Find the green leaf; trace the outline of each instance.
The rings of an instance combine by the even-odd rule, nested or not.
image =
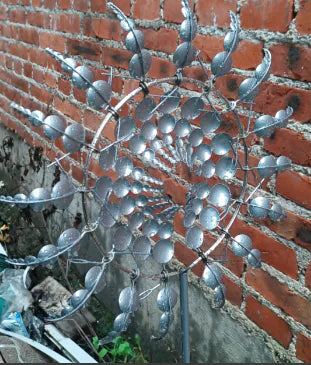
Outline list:
[[[92,341],[95,349],[98,351],[99,347],[98,338],[96,335],[95,337],[93,337]]]
[[[101,359],[105,357],[105,356],[108,352],[109,351],[105,348],[102,348],[98,355],[99,355],[99,356]]]
[[[124,342],[118,347],[118,352],[117,350],[118,355],[123,355],[123,356],[132,354],[132,350],[130,345],[129,342],[126,341]]]

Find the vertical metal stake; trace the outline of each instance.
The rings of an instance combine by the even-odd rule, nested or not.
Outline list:
[[[187,271],[185,270],[180,272],[179,276],[180,280],[180,306],[181,318],[182,340],[182,363],[190,363],[190,347],[189,324],[189,316],[188,293],[188,286]]]

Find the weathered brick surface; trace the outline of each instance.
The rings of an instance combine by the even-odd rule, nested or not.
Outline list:
[[[287,128],[277,128],[272,136],[263,141],[253,133],[247,140],[253,147],[253,154],[249,156],[249,165],[255,168],[263,154],[286,155],[295,163],[294,171],[279,173],[276,185],[276,197],[272,196],[270,186],[265,182],[261,188],[276,202],[279,195],[284,201],[287,219],[273,223],[269,218],[249,224],[245,220],[247,209],[242,206],[241,213],[232,228],[231,234],[247,233],[251,238],[254,247],[260,249],[266,266],[256,271],[246,269],[243,259],[236,257],[229,247],[225,266],[230,272],[223,278],[227,288],[227,298],[237,311],[243,311],[257,326],[284,347],[286,353],[303,361],[310,361],[310,340],[309,336],[311,308],[307,296],[311,288],[311,264],[308,259],[311,249],[311,185],[310,181],[311,153],[310,123],[311,119],[311,70],[310,33],[311,2],[307,0],[196,0],[189,3],[195,9],[200,31],[194,41],[196,48],[201,50],[200,58],[207,64],[207,73],[214,56],[223,49],[223,33],[228,30],[230,23],[229,10],[238,13],[243,36],[233,57],[233,66],[237,71],[216,81],[217,88],[231,101],[237,98],[239,85],[259,64],[263,56],[263,48],[268,48],[272,54],[271,78],[261,86],[253,108],[257,113],[274,115],[278,110],[291,106],[295,111]],[[133,54],[124,47],[126,32],[121,29],[119,22],[107,8],[105,0],[2,0],[0,4],[0,117],[2,123],[33,145],[41,146],[50,160],[66,152],[60,139],[55,142],[55,149],[50,149],[50,141],[44,140],[43,128],[34,128],[32,134],[22,126],[26,121],[10,109],[10,101],[21,103],[26,107],[47,111],[49,107],[69,123],[74,120],[83,124],[87,132],[87,143],[90,143],[105,114],[96,112],[85,106],[86,92],[73,87],[70,76],[43,50],[47,47],[76,56],[79,64],[83,62],[90,65],[97,79],[107,79],[102,73],[112,66],[114,73],[126,70]],[[145,47],[152,52],[153,63],[148,75],[152,78],[173,76],[177,69],[171,61],[173,52],[180,41],[176,26],[183,21],[180,0],[112,0],[125,14],[133,16],[139,29],[144,32],[146,39]],[[166,193],[177,203],[185,203],[186,185],[156,169],[149,169],[150,175],[163,180]],[[114,106],[127,94],[139,86],[139,81],[115,77],[112,84],[114,94],[111,102]],[[79,156],[73,155],[71,160],[65,159],[60,163],[77,181],[82,182],[83,167]],[[191,263],[198,255],[178,241],[175,246],[176,257],[186,265]],[[176,173],[190,185],[203,181],[182,164],[177,164]],[[223,116],[223,123],[220,130],[234,136],[238,130],[233,117],[228,113]],[[198,65],[185,68],[185,76],[205,81],[204,71]],[[175,231],[185,236],[186,230],[182,223],[183,216],[180,212],[175,218]],[[108,140],[115,140],[113,122],[108,122],[103,134]],[[279,279],[288,278],[292,284],[291,289],[266,272],[264,268],[270,268]],[[103,175],[97,161],[91,160],[90,171],[99,176]],[[205,233],[202,249],[208,249],[214,241],[212,235]],[[248,120],[245,114],[248,106],[243,104],[239,115],[245,128]],[[120,112],[121,116],[129,115],[133,104],[125,104]],[[221,244],[212,256],[217,259],[223,254],[225,246]],[[187,82],[183,84],[187,91],[198,91],[198,86]],[[233,197],[238,199],[241,187],[235,184],[232,188]],[[196,275],[201,276],[204,267],[201,263],[192,270]],[[256,290],[253,297],[245,290],[246,284]],[[258,182],[251,174],[248,181],[253,187]],[[213,177],[209,182],[211,186],[221,181]],[[280,317],[274,306],[280,309],[287,315]],[[240,169],[235,176],[241,180],[244,174]],[[143,94],[135,96],[134,102],[142,100]],[[238,157],[243,162],[245,155],[241,150]],[[157,94],[163,91],[155,87],[151,92]],[[198,126],[200,122],[197,118],[193,123]],[[206,137],[205,143],[212,143]]]

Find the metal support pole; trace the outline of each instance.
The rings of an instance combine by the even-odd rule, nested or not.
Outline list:
[[[182,341],[182,363],[190,363],[190,347],[189,324],[189,316],[188,293],[188,286],[187,271],[185,270],[179,274],[180,282],[180,305],[181,319]]]

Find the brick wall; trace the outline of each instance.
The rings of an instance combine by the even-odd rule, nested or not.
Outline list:
[[[246,212],[242,213],[234,224],[232,234],[246,232],[252,239],[255,246],[261,250],[264,264],[261,270],[251,270],[229,252],[229,260],[224,281],[227,287],[227,298],[238,312],[243,313],[257,325],[258,329],[285,359],[298,359],[306,362],[311,361],[311,225],[310,219],[311,199],[311,127],[311,48],[311,0],[192,0],[198,18],[199,32],[193,43],[201,51],[201,58],[208,66],[216,53],[222,50],[222,40],[230,23],[228,9],[238,13],[242,29],[240,45],[233,58],[234,73],[219,79],[216,84],[227,98],[236,98],[239,85],[261,61],[263,46],[271,51],[273,59],[270,79],[262,85],[260,94],[255,100],[254,110],[257,115],[264,113],[272,115],[289,105],[293,107],[294,113],[287,128],[279,129],[269,138],[263,141],[255,137],[252,142],[252,163],[256,165],[260,157],[270,153],[276,156],[285,155],[293,160],[292,170],[279,175],[276,185],[276,195],[287,213],[287,219],[280,222],[250,220]],[[31,109],[52,110],[64,116],[68,121],[81,121],[87,130],[87,138],[89,143],[104,115],[85,106],[86,96],[84,91],[74,89],[69,77],[61,71],[60,66],[43,51],[47,47],[78,56],[95,71],[95,79],[104,78],[100,75],[105,69],[105,65],[116,67],[125,75],[131,55],[125,48],[122,41],[123,36],[119,23],[112,15],[106,12],[105,0],[0,0],[0,121],[10,129],[14,130],[31,145],[41,146],[50,160],[66,152],[58,140],[52,148],[39,127],[30,130],[23,118],[9,108],[11,100]],[[149,73],[150,78],[172,76],[176,70],[170,58],[178,43],[178,27],[182,19],[179,0],[113,0],[126,14],[134,17],[138,28],[142,29],[146,36],[146,48],[152,51],[153,63]],[[78,182],[82,177],[82,163],[86,156],[82,152],[62,161],[63,166]],[[137,86],[137,82],[117,77],[113,81],[113,92],[112,105]],[[184,189],[174,179],[163,176],[166,189],[176,201],[184,199]],[[181,244],[175,243],[175,254],[180,261],[187,263],[197,256]],[[195,182],[197,178],[180,165],[176,172],[188,182]],[[103,174],[95,160],[90,167],[93,177]],[[174,222],[177,233],[185,234],[178,215]],[[192,68],[192,75],[202,76],[201,68],[197,65]],[[269,184],[264,187],[266,195],[274,195]],[[122,115],[128,115],[129,110],[127,104],[122,110]],[[203,267],[196,267],[195,273],[200,275]],[[109,127],[106,131],[106,137],[110,138]],[[245,112],[241,109],[242,119]]]

